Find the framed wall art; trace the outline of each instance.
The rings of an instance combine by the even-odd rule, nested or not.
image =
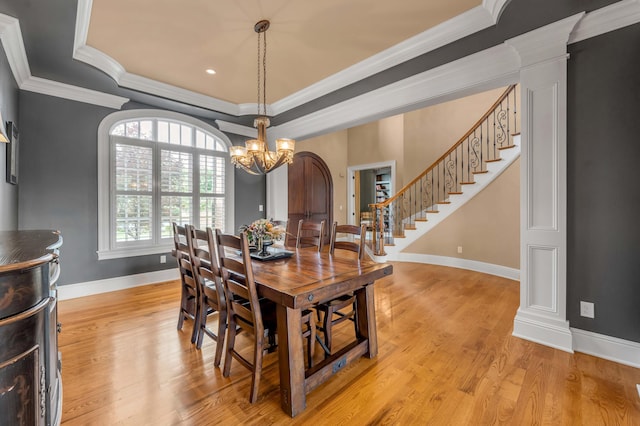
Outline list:
[[[14,184],[18,184],[18,164],[19,142],[19,132],[14,122],[8,121],[6,127],[6,131],[8,136],[9,142],[7,145],[6,162],[6,179],[8,183]]]

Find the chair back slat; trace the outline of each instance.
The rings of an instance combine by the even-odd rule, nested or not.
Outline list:
[[[335,221],[332,227],[330,245],[330,253],[333,255],[336,249],[351,251],[357,253],[359,261],[360,260],[364,259],[366,230],[366,225],[357,226],[355,225],[339,225]],[[342,241],[344,240],[338,240],[338,234],[350,236],[353,240]],[[358,243],[355,241],[356,237],[359,237]]]
[[[296,241],[296,248],[300,248],[312,246],[316,246],[320,252],[322,250],[324,243],[325,227],[326,221],[316,222],[306,221],[301,219],[298,224],[298,229]]]

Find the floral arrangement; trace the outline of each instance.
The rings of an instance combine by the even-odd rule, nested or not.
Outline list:
[[[280,226],[274,225],[271,219],[260,219],[255,221],[250,225],[242,225],[239,229],[240,232],[245,232],[249,243],[256,246],[260,240],[266,241],[271,240],[282,240],[287,231]]]

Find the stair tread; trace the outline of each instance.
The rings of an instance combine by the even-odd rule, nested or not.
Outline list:
[[[464,193],[462,192],[448,192],[449,195],[461,195]]]
[[[437,210],[428,210],[425,212],[431,214],[435,213],[439,213],[439,211]]]
[[[438,204],[451,204],[451,202],[449,201],[439,201]]]
[[[489,163],[502,161],[502,158],[496,158],[498,159],[485,160],[486,163]]]
[[[417,222],[426,222],[429,220],[426,218],[418,218],[414,220]]]
[[[459,184],[463,185],[467,185],[474,184],[477,182],[471,181],[469,182],[462,182]]]
[[[502,150],[509,149],[516,147],[516,145],[508,145],[510,146],[498,147],[498,150]]]
[[[473,174],[481,174],[488,173],[488,170],[482,170],[480,171],[475,171],[471,173]]]

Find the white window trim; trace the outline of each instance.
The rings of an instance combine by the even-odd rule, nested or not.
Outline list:
[[[109,132],[113,125],[121,121],[131,119],[166,119],[179,121],[199,128],[214,135],[224,142],[228,149],[232,144],[228,137],[222,132],[209,124],[190,116],[170,111],[149,109],[139,109],[114,112],[103,119],[98,128],[98,150],[97,155],[98,165],[98,248],[97,252],[99,260],[138,256],[170,252],[173,247],[172,243],[160,246],[156,245],[143,247],[139,246],[132,248],[112,248],[111,243],[110,225],[111,221],[110,188],[110,137]],[[232,233],[235,228],[234,219],[235,205],[234,194],[235,188],[234,169],[229,162],[229,167],[226,167],[225,227],[223,232]]]

